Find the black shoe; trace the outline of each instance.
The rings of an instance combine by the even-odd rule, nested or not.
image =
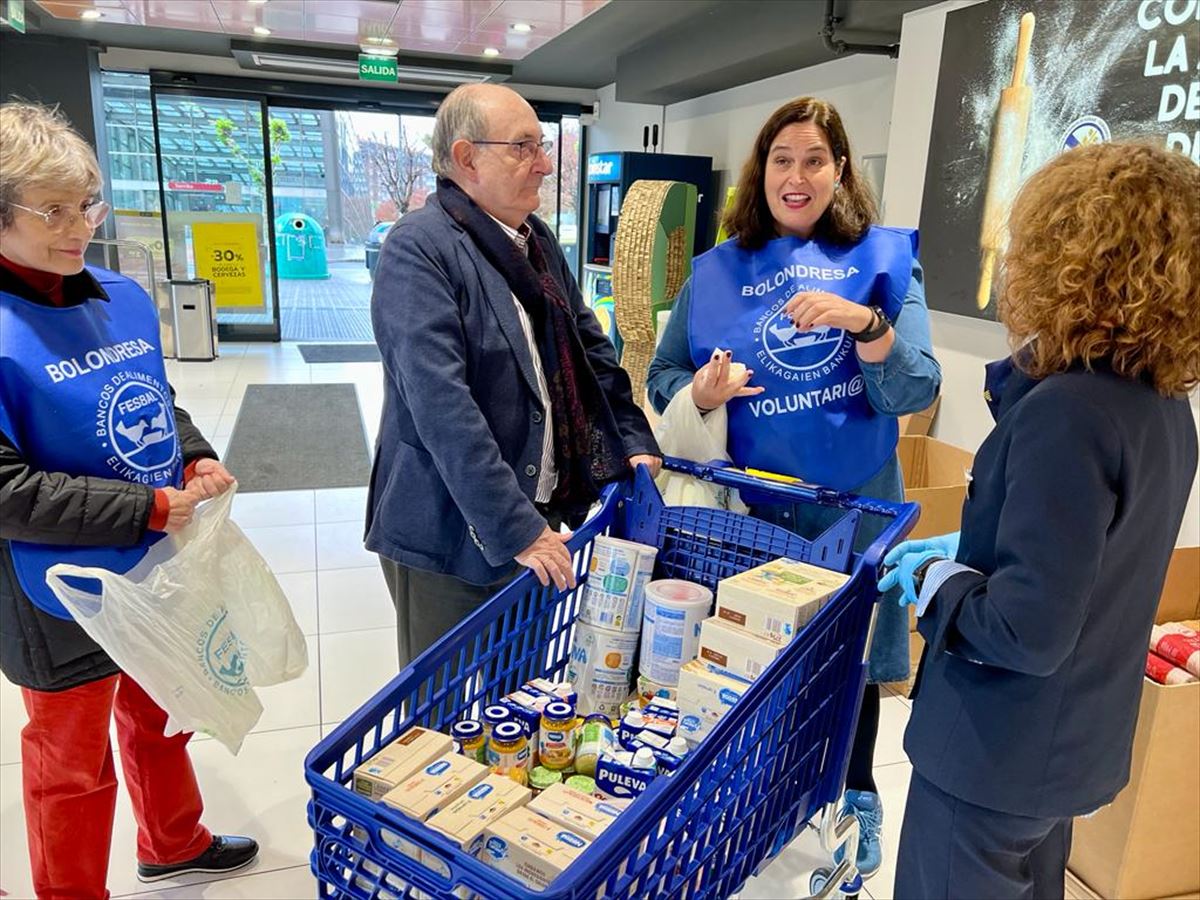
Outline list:
[[[239,836],[215,835],[208,849],[190,860],[174,864],[162,865],[139,863],[137,869],[138,880],[142,882],[153,882],[190,873],[225,873],[237,870],[251,863],[257,856],[259,849],[257,842],[251,838]]]

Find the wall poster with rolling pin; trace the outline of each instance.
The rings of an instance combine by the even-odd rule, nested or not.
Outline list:
[[[1079,145],[1103,140],[1146,139],[1174,149],[1200,162],[1200,0],[993,0],[947,13],[920,221],[921,253],[930,308],[984,319],[996,319],[998,269],[1007,245],[1006,215],[1024,180],[1052,157]]]

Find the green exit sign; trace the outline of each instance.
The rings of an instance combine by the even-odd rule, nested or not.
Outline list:
[[[377,81],[396,82],[398,78],[396,57],[385,57],[363,54],[359,54],[359,79],[366,81]]]

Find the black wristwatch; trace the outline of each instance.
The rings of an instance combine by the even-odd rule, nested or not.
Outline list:
[[[913,576],[914,592],[919,596],[923,588],[925,578],[931,566],[935,563],[944,561],[944,559],[939,557],[934,557],[921,564],[914,572]]]
[[[867,308],[873,313],[872,323],[864,330],[857,332],[853,332],[849,335],[858,343],[868,343],[883,337],[891,326],[891,322],[879,307],[872,305]]]

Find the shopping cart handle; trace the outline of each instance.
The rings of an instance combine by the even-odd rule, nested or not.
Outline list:
[[[754,490],[769,486],[773,494],[789,497],[801,501],[842,504],[843,494],[831,489],[809,484],[797,479],[765,473],[754,474],[734,467],[730,463],[720,460],[700,463],[682,458],[669,456],[664,458],[664,468],[705,481],[730,487]]]

